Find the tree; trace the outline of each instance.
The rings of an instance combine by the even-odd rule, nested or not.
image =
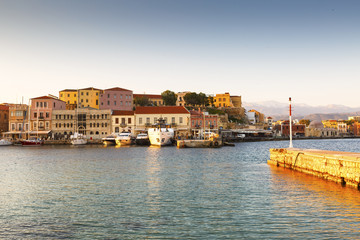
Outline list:
[[[186,105],[190,105],[194,106],[199,105],[198,101],[198,97],[197,93],[193,92],[189,93],[187,93],[184,97],[184,98]]]
[[[173,92],[169,90],[167,90],[163,92],[162,91],[161,95],[164,102],[164,105],[168,106],[172,106],[176,105],[177,97],[177,95]]]
[[[209,96],[208,98],[208,102],[209,106],[213,107],[214,105],[214,97],[213,96]]]
[[[204,107],[209,105],[208,97],[204,93],[200,92],[197,97],[198,99],[198,104],[204,106]]]
[[[308,127],[311,121],[312,120],[306,119],[301,119],[299,122],[299,124],[305,124],[306,126],[307,127]]]
[[[142,97],[135,97],[134,100],[134,104],[137,106],[150,106],[151,104],[151,102],[150,102],[148,97],[144,96],[140,96]]]

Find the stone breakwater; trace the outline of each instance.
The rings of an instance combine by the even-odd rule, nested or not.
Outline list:
[[[270,149],[270,160],[268,160],[268,164],[270,164],[291,169],[313,175],[323,178],[327,180],[333,181],[360,189],[360,153],[344,152],[309,149],[286,148],[288,149]]]

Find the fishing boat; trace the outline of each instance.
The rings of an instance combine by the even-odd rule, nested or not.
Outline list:
[[[168,123],[167,125],[165,121],[163,118],[159,118],[157,123],[151,128],[148,129],[148,134],[151,145],[159,146],[163,146],[170,145],[173,143],[174,134],[174,130],[173,130]]]

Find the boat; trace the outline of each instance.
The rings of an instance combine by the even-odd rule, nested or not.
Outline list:
[[[74,145],[83,145],[87,144],[87,141],[86,136],[83,135],[83,134],[76,132],[74,134],[70,136],[71,142]]]
[[[20,140],[20,141],[23,147],[24,146],[40,146],[44,144],[44,140],[37,137],[35,138],[36,137],[31,137],[33,138],[22,140]]]
[[[148,134],[144,133],[139,133],[141,134],[138,134],[135,140],[135,143],[138,145],[150,145],[150,143],[149,139]]]
[[[116,144],[119,145],[130,145],[132,142],[132,137],[130,132],[124,132],[119,134],[118,134],[115,139]]]
[[[0,146],[8,146],[12,145],[12,142],[5,139],[1,139],[0,142]]]
[[[174,130],[173,130],[168,123],[167,125],[165,121],[163,118],[159,118],[157,123],[151,128],[148,129],[148,134],[151,145],[159,146],[163,146],[170,145],[173,143],[174,134]]]
[[[116,140],[115,140],[117,135],[113,134],[108,136],[107,136],[103,138],[102,139],[103,144],[106,145],[116,145]]]

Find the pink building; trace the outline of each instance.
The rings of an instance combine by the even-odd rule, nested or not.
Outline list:
[[[52,111],[55,110],[65,110],[66,108],[66,104],[64,101],[48,96],[41,96],[43,97],[32,98],[31,100],[30,115],[30,129],[36,132],[37,130],[39,134],[46,135],[51,131],[51,127]]]
[[[218,116],[216,115],[207,115],[200,111],[190,111],[191,117],[191,129],[199,129],[204,128],[204,116],[205,118],[205,129],[217,129],[218,127]]]
[[[113,110],[132,111],[133,109],[133,92],[130,90],[125,89],[116,87],[116,88],[105,89],[103,93],[101,93],[99,98],[100,102],[99,110],[109,109]]]

